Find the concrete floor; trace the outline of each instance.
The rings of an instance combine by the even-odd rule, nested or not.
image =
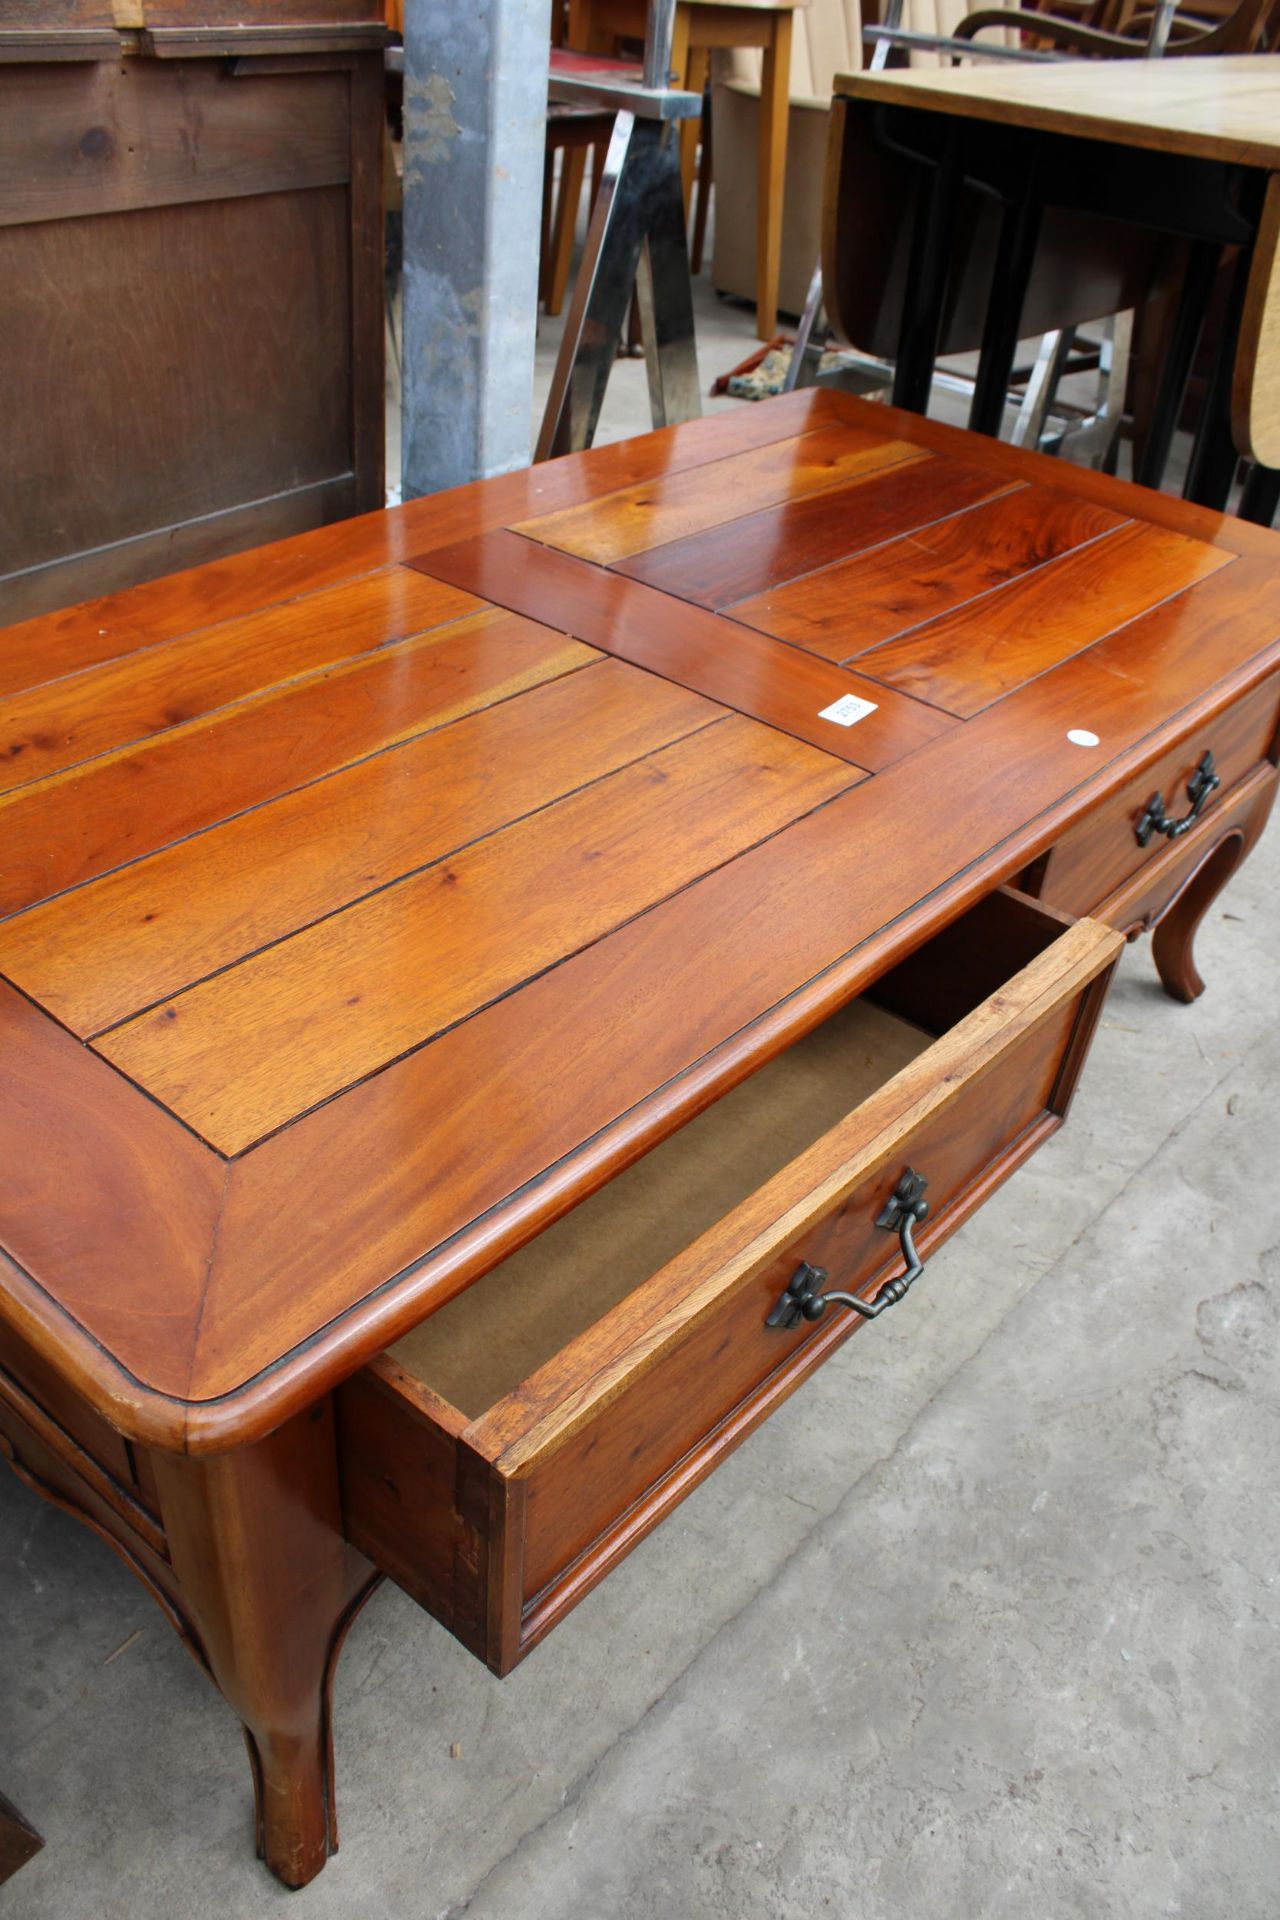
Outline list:
[[[1160,995],[1145,944],[1127,953],[1069,1124],[939,1255],[903,1307],[850,1342],[506,1682],[496,1681],[394,1587],[383,1588],[354,1628],[337,1678],[337,1764],[344,1848],[291,1914],[489,1920],[1062,1920],[1067,1916],[1271,1920],[1280,1912],[1280,1573],[1277,1297],[1280,1292],[1280,829],[1246,866],[1206,921],[1198,953],[1210,990],[1189,1010]],[[45,1833],[46,1849],[0,1892],[2,1920],[237,1920],[281,1909],[288,1898],[251,1858],[249,1773],[234,1721],[114,1555],[6,1474],[0,1488],[0,1786]],[[704,376],[745,353],[750,321],[729,309],[730,324],[703,337]]]

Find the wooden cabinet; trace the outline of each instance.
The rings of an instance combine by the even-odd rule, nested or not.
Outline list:
[[[0,624],[384,504],[381,186],[382,34],[369,4],[336,9],[277,0],[256,9],[150,5],[42,10],[39,32],[22,25],[30,10],[0,1],[0,404],[6,425],[0,455]]]

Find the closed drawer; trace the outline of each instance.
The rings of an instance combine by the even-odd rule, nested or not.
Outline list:
[[[788,1328],[765,1324],[802,1261],[829,1272],[828,1285],[872,1297],[903,1268],[897,1230],[878,1223],[909,1166],[927,1179],[928,1216],[916,1236],[926,1255],[1058,1124],[1082,1061],[1120,936],[1093,922],[1074,923],[1004,888],[558,1221],[338,1391],[345,1524],[349,1538],[499,1672],[505,1671],[862,1320],[846,1307]]]
[[[10,1374],[19,1387],[25,1390],[84,1452],[124,1487],[136,1492],[134,1464],[128,1445],[122,1437],[76,1395],[56,1371],[30,1345],[10,1329],[0,1326],[0,1369]]]
[[[0,1367],[0,1458],[32,1489],[77,1514],[120,1547],[131,1564],[153,1580],[154,1566],[167,1560],[166,1539],[157,1520],[142,1503],[130,1479],[101,1460],[102,1447],[90,1453],[82,1439],[35,1398],[12,1372]],[[99,1437],[89,1428],[87,1438]]]
[[[1200,816],[1205,819],[1224,806],[1233,787],[1273,751],[1280,714],[1280,683],[1273,677],[1202,729],[1168,750],[1090,813],[1050,850],[1037,893],[1045,901],[1073,915],[1091,913],[1142,871],[1167,872],[1171,890],[1183,865],[1181,843],[1155,831],[1143,846],[1137,838],[1137,827],[1152,796],[1158,791],[1170,817],[1184,817],[1189,810],[1188,788],[1206,752],[1211,753],[1221,786],[1210,794]]]

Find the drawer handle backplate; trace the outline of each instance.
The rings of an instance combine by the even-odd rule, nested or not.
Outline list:
[[[914,1244],[914,1228],[928,1217],[928,1203],[922,1198],[928,1181],[913,1169],[907,1168],[875,1223],[879,1229],[898,1233],[906,1268],[902,1274],[884,1284],[871,1301],[840,1291],[822,1291],[829,1274],[803,1260],[766,1321],[768,1328],[793,1329],[803,1321],[818,1321],[830,1304],[844,1305],[864,1318],[873,1318],[902,1299],[924,1270]]]
[[[1145,847],[1156,833],[1164,834],[1171,841],[1185,834],[1202,813],[1210,795],[1221,786],[1221,779],[1215,768],[1212,752],[1206,750],[1185,791],[1191,804],[1189,813],[1177,820],[1166,814],[1162,793],[1157,790],[1148,801],[1135,827],[1136,838],[1139,845]]]

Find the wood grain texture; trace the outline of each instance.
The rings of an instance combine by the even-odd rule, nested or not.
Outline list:
[[[54,605],[129,588],[139,580],[181,568],[195,568],[255,539],[278,541],[358,512],[362,503],[355,473],[347,471],[281,491],[264,500],[232,505],[176,523],[149,527],[105,546],[54,557],[7,577],[0,587],[4,618],[20,623]]]
[[[215,1228],[225,1189],[225,1167],[188,1132],[6,984],[0,983],[0,1151],[8,1171],[0,1189],[0,1246],[15,1267],[6,1266],[4,1293],[24,1296],[47,1324],[50,1303],[72,1318],[104,1352],[138,1361],[160,1391],[181,1395],[188,1385],[192,1346],[199,1324]],[[125,1408],[138,1396],[116,1375],[116,1393]]]
[[[50,1359],[7,1327],[0,1327],[0,1372],[32,1398],[98,1466],[124,1489],[134,1490],[134,1476],[128,1443],[77,1395]]]
[[[455,619],[410,640],[385,645],[184,725],[0,797],[0,913],[7,914],[128,863],[363,758],[579,668],[598,657],[592,650],[521,617],[489,610]]]
[[[836,74],[834,92],[864,101],[891,102],[926,110],[1209,159],[1269,168],[1280,165],[1280,89],[1269,63],[1254,56],[1216,56],[1155,63],[1072,61],[1041,66],[976,66],[876,74]]]
[[[0,620],[11,620],[377,505],[384,500],[382,253],[379,167],[383,90],[378,30],[364,27],[321,35],[296,23],[271,30],[281,55],[268,65],[213,57],[244,46],[236,37],[191,48],[200,58],[147,58],[156,48],[132,34],[115,42],[117,58],[6,64],[0,83],[0,395],[8,420],[0,495]]]
[[[843,1336],[830,1324],[785,1335],[765,1329],[764,1318],[802,1253],[823,1261],[838,1284],[870,1290],[894,1267],[896,1252],[872,1223],[906,1156],[930,1169],[933,1209],[923,1245],[930,1252],[1050,1127],[1059,1067],[1077,1029],[1080,998],[1113,961],[1122,939],[1098,927],[1068,928],[1041,916],[1039,957],[1002,975],[997,996],[895,1075],[615,1307],[562,1347],[544,1367],[460,1434],[469,1450],[526,1493],[518,1530],[505,1532],[505,1556],[516,1555],[523,1618],[477,1645],[454,1582],[441,1616],[501,1673],[699,1478],[698,1460],[711,1464],[783,1393]],[[481,1534],[459,1557],[482,1565],[494,1509],[473,1502],[465,1515],[438,1462],[458,1431],[458,1414],[388,1356],[343,1395],[353,1407],[351,1513],[367,1551],[435,1612],[450,1582],[434,1543],[460,1524]],[[944,970],[954,958],[950,933],[935,958]],[[800,1049],[805,1061],[823,1033],[817,1029]],[[786,1072],[788,1053],[769,1072]],[[464,1317],[473,1295],[456,1303]]]
[[[718,1286],[706,1281],[662,1326],[662,1360],[650,1359],[643,1334],[632,1350],[633,1368],[608,1368],[608,1386],[593,1394],[587,1418],[572,1387],[534,1433],[512,1448],[501,1467],[528,1480],[524,1596],[532,1601],[615,1521],[800,1349],[811,1328],[779,1338],[764,1320],[803,1258],[829,1271],[832,1285],[860,1293],[902,1268],[891,1241],[874,1225],[906,1163],[929,1177],[931,1208],[940,1223],[968,1180],[1000,1161],[1008,1144],[1044,1112],[1075,1012],[1073,1001],[980,1081],[979,1094],[959,1071],[960,1088],[971,1097],[891,1131],[887,1162],[868,1155],[859,1172],[840,1175],[841,1197],[827,1213],[811,1213],[808,1198],[794,1212],[811,1215],[800,1233],[766,1230],[744,1260],[737,1249],[712,1270]],[[706,1273],[720,1246],[714,1232],[698,1245]],[[560,1369],[561,1355],[544,1372]]]
[[[849,786],[855,775],[846,767],[733,715],[430,868],[318,923],[98,1039],[99,1050],[224,1153],[235,1153],[556,963]]]
[[[35,1265],[6,1254],[0,1309],[121,1432],[150,1444],[206,1450],[246,1440],[289,1417],[998,884],[1024,869],[1110,795],[1249,694],[1277,667],[1275,536],[936,426],[828,396],[617,449],[423,503],[396,516],[269,549],[258,562],[263,621],[230,610],[251,591],[250,571],[231,561],[105,608],[27,626],[0,660],[21,687],[101,658],[109,687],[198,625],[234,635],[217,673],[298,618],[283,604],[330,568],[350,579],[415,540],[435,543],[413,572],[467,572],[462,592],[530,597],[509,612],[542,619],[566,649],[593,642],[679,687],[683,669],[720,673],[739,702],[777,696],[777,728],[725,717],[685,744],[763,733],[771,752],[811,767],[815,801],[799,819],[778,804],[767,837],[748,847],[728,774],[699,818],[694,771],[642,797],[636,770],[622,771],[509,831],[515,849],[562,808],[580,808],[582,837],[489,876],[481,858],[502,833],[471,848],[457,899],[405,921],[399,950],[391,897],[416,884],[425,903],[441,876],[395,885],[172,999],[180,1018],[152,1043],[178,1079],[184,1028],[252,967],[278,968],[282,996],[299,941],[317,942],[293,1007],[267,1003],[264,1055],[304,1081],[346,1087],[224,1169],[177,1122],[28,1003],[29,1090],[6,1101],[28,1200],[43,1206],[71,1165],[106,1166],[87,1189],[101,1216],[127,1220],[153,1161],[157,1198],[137,1198],[178,1236],[177,1282],[153,1295],[133,1282],[171,1257],[148,1253],[148,1222],[95,1240],[88,1216],[27,1226]],[[1055,665],[1050,643],[1037,676],[966,722],[852,676],[883,708],[849,733],[874,744],[877,726],[923,713],[928,733],[881,740],[877,777],[857,783],[849,762],[788,738],[785,674],[837,667],[724,618],[503,529],[517,500],[534,515],[582,501],[603,477],[631,487],[678,466],[713,494],[725,449],[796,439],[796,421],[836,427],[846,419],[1076,502],[1198,541],[1235,561],[1119,627],[1105,598],[1080,613],[1082,650]],[[226,1029],[211,1014],[203,1072],[214,1104],[255,1083],[262,1011],[245,1000]],[[252,770],[281,736],[239,734],[240,719],[271,704],[249,691],[217,711],[227,749],[229,806],[275,777]],[[333,1000],[346,963],[326,966],[323,942],[368,913],[352,962],[376,962],[356,1008]],[[181,743],[181,727],[26,789],[27,802]],[[74,1062],[78,1092],[33,1146],[22,1103]],[[586,888],[566,879],[577,847],[599,845],[613,822],[638,861],[600,859]],[[170,1190],[169,1158],[191,1148],[193,1202]],[[353,1034],[366,1078],[347,1086],[342,1052]],[[604,815],[593,803],[627,779],[633,800]],[[111,859],[109,837],[58,859]],[[437,928],[464,930],[469,911],[475,936],[436,948]],[[424,1046],[418,1041],[452,1007],[465,1016]],[[190,782],[205,810],[217,811],[213,779]],[[1068,728],[1097,731],[1098,749],[1071,746]],[[330,670],[305,665],[289,700]],[[509,615],[471,615],[477,637]],[[597,663],[563,683],[581,685],[606,669]],[[30,813],[28,853],[39,843],[39,814]],[[344,722],[335,748],[356,752]]]
[[[389,1356],[471,1420],[484,1414],[787,1165],[927,1047],[930,1036],[917,1025],[859,996],[651,1150],[395,1345]]]
[[[325,1378],[324,1349],[366,1355],[391,1341],[647,1146],[811,1025],[992,886],[1021,869],[1097,798],[1206,713],[1205,686],[1219,707],[1247,692],[1280,661],[1280,641],[1242,659],[1241,634],[1267,632],[1274,592],[1272,570],[1240,563],[1134,623],[935,744],[928,782],[911,762],[847,793],[350,1092],[248,1154],[229,1195],[201,1328],[200,1391],[213,1397],[274,1362],[304,1325],[329,1331],[255,1384],[253,1418],[266,1420],[294,1403],[308,1373]],[[327,1220],[328,1271],[322,1281],[292,1219]],[[213,1406],[188,1414],[189,1445],[207,1445],[222,1428],[227,1410]],[[1089,754],[1065,740],[1084,712],[1095,714],[1105,751]],[[983,796],[981,836],[973,804],[950,813],[937,806],[938,778],[952,791]],[[896,858],[903,845],[929,849],[949,882],[937,891],[920,863]],[[447,1184],[442,1184],[431,1115],[452,1114]],[[709,970],[703,956],[728,944],[752,958],[748,969]],[[504,1090],[502,1157],[495,1159],[489,1115],[496,1076]],[[641,1019],[647,1036],[643,1059],[632,1044]]]
[[[789,438],[835,416],[832,394],[815,391],[780,398],[774,405],[671,428],[418,500],[391,511],[373,513],[296,535],[249,553],[230,554],[184,572],[5,627],[0,655],[0,691],[7,691],[225,620],[264,611],[282,601],[318,590],[535,513],[548,513],[587,498],[597,487],[606,490],[711,463],[727,452]]]
[[[599,564],[610,563],[725,522],[762,507],[825,491],[861,474],[879,471],[920,457],[918,450],[870,424],[846,428],[817,427],[792,441],[727,456],[717,463],[714,487],[697,474],[666,478],[594,499],[580,507],[516,523],[515,530],[556,549]]]
[[[212,629],[11,696],[0,713],[0,793],[209,714],[236,701],[256,698],[265,690],[480,610],[475,598],[447,589],[424,590],[421,575],[396,567],[320,595],[287,604],[263,616]]]
[[[1093,922],[1080,922],[936,1042],[621,1305],[488,1414],[472,1435],[510,1473],[523,1473],[558,1449],[628,1385],[682,1340],[714,1303],[760,1273],[878,1172],[892,1189],[900,1171],[895,1158],[924,1140],[927,1128],[969,1102],[947,1133],[948,1153],[958,1153],[949,1183],[954,1191],[1023,1124],[993,1099],[989,1132],[983,1135],[983,1098],[970,1098],[992,1073],[1003,1073],[1003,1099],[1025,1108],[1023,1119],[1053,1091],[1049,1057],[1061,1055],[1066,1012],[1086,985],[1116,960],[1122,938]],[[841,1271],[863,1268],[857,1291],[893,1258],[876,1235],[866,1195],[856,1223],[858,1257],[844,1247]],[[1043,1060],[1036,1072],[1010,1073],[1006,1066],[1024,1043],[1039,1035],[1045,1040]],[[976,1129],[966,1148],[966,1128]]]
[[[1275,562],[1275,535],[1225,512],[1195,506],[1176,497],[1057,460],[1045,464],[1045,456],[1016,447],[1007,442],[984,438],[981,460],[995,472],[1086,500],[1122,516],[1163,526],[1231,552],[1246,553]],[[961,460],[975,459],[973,436],[966,430],[876,402],[873,409],[886,430],[932,452],[948,453]],[[872,403],[831,390],[827,396],[832,416],[853,424],[862,424]]]
[[[140,1540],[155,1554],[163,1557],[165,1550],[164,1533],[132,1494],[128,1475],[116,1476],[104,1465],[100,1452],[85,1447],[76,1434],[49,1412],[45,1403],[34,1397],[5,1369],[0,1367],[0,1422],[10,1426],[15,1418],[54,1456],[67,1465],[80,1483],[90,1489],[127,1535]],[[6,1436],[0,1431],[0,1457],[7,1457],[11,1464],[22,1466],[2,1443]],[[125,1444],[117,1439],[117,1444],[123,1453]]]
[[[0,928],[0,970],[78,1033],[98,1031],[451,854],[715,720],[721,710],[683,690],[606,660],[579,685],[575,675],[453,723],[196,837]]]
[[[1023,486],[991,502],[939,519],[870,552],[859,553],[733,605],[733,619],[845,664],[872,646],[972,602],[987,592],[1126,524],[1118,514],[1046,487]]]
[[[348,78],[341,72],[300,74],[269,101],[262,92],[272,80],[232,79],[218,61],[194,63],[177,89],[167,73],[142,60],[87,64],[70,85],[65,73],[50,67],[0,69],[0,226],[129,211],[169,204],[338,185],[349,179]]]
[[[0,228],[0,399],[8,420],[0,507],[0,575],[18,574],[39,564],[352,471],[349,411],[349,243],[346,189],[332,187],[139,211],[120,218],[107,246],[100,221],[49,221]],[[51,336],[61,343],[55,362],[46,349]],[[62,396],[78,396],[72,413]]]
[[[1137,525],[1123,528],[1090,545],[1050,562],[1032,575],[997,588],[974,606],[957,610],[857,657],[861,672],[961,716],[972,715],[1166,599],[1230,564],[1228,557],[1175,534]]]
[[[934,457],[864,476],[849,485],[792,500],[615,563],[616,571],[714,610],[724,608],[914,530],[990,496],[1009,491],[1011,484],[976,466]]]
[[[432,574],[519,611],[540,605],[545,618],[595,646],[677,682],[866,770],[877,770],[915,751],[947,729],[952,722],[924,703],[904,698],[885,686],[742,628],[729,627],[713,614],[509,532],[500,532],[415,560]],[[876,709],[848,727],[823,716],[823,710],[850,693]]]
[[[1189,810],[1186,788],[1206,750],[1211,752],[1223,787],[1209,799],[1204,818],[1221,809],[1236,784],[1265,760],[1280,722],[1280,683],[1273,678],[1217,719],[1211,726],[1158,756],[1065,834],[1051,852],[1039,892],[1041,897],[1067,912],[1079,912],[1082,901],[1104,901],[1132,875],[1152,866],[1172,844],[1159,834],[1146,846],[1139,845],[1134,831],[1147,802],[1158,789],[1170,814],[1181,819]]]
[[[342,1537],[333,1406],[323,1403],[254,1446],[206,1460],[158,1457],[157,1476],[172,1564],[211,1672],[245,1728],[254,1788],[257,1850],[286,1886],[303,1886],[319,1872],[337,1842],[331,1714],[333,1673],[349,1624],[375,1583],[372,1568]]]

